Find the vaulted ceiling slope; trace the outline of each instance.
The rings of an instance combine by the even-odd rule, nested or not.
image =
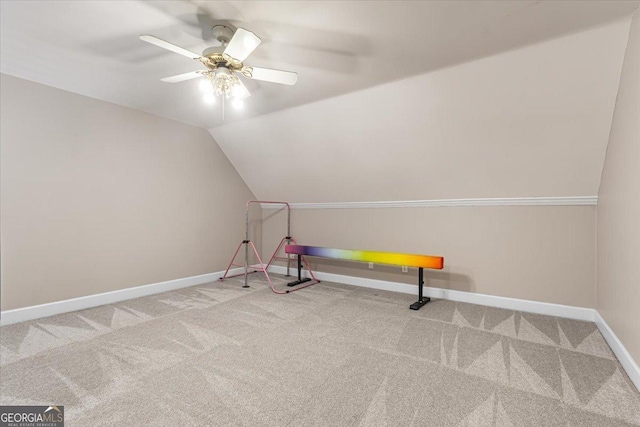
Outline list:
[[[210,131],[253,192],[258,198],[304,202],[380,201],[491,197],[588,196],[597,194],[631,19],[624,19],[608,25],[448,68],[259,117],[214,127]]]
[[[212,24],[225,22],[252,30],[264,40],[247,61],[249,65],[296,71],[300,78],[294,87],[248,80],[246,84],[252,95],[242,111],[226,110],[226,122],[253,117],[401,79],[557,37],[627,16],[638,6],[638,1],[602,0],[575,1],[571,0],[437,1],[190,1],[49,1],[1,0],[0,5],[0,72],[207,128],[222,124],[221,105],[203,105],[196,80],[173,84],[160,82],[161,78],[201,69],[197,62],[140,41],[139,34],[151,34],[198,53],[212,45]]]

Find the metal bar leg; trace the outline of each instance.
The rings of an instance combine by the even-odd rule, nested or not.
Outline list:
[[[244,276],[244,283],[243,288],[247,288],[249,287],[248,282],[248,258],[249,254],[248,249],[248,245],[249,241],[245,240],[243,243],[245,244],[245,263],[244,267],[245,271]]]
[[[311,282],[310,279],[303,279],[302,282],[310,282],[294,289],[284,291],[280,291],[275,288],[271,280],[267,271],[264,267],[264,264],[261,259],[254,244],[251,242],[248,243],[251,245],[260,265],[262,268],[258,271],[262,271],[265,275],[266,278],[272,291],[277,294],[287,294],[291,292],[294,292],[313,285],[318,282]]]
[[[249,288],[248,281],[248,270],[249,266],[248,265],[249,249],[248,245],[250,241],[249,238],[249,209],[250,205],[247,202],[245,212],[245,239],[243,242],[245,245],[245,263],[244,267],[245,271],[243,288]],[[224,108],[223,111],[224,114]]]
[[[291,213],[289,205],[287,205],[287,233],[285,238],[287,242],[287,244],[291,244]],[[287,264],[286,277],[290,277],[290,256],[291,255],[287,254]]]
[[[231,268],[236,257],[242,245],[242,244],[243,243],[239,244],[224,274],[219,280],[222,281],[231,276],[227,276],[228,273]]]
[[[310,275],[313,281],[320,283],[320,280],[317,279],[314,274],[309,264],[304,256],[302,256],[302,260],[303,264],[306,268]],[[293,244],[298,245],[297,241],[292,237],[291,238],[291,242],[293,242]]]
[[[313,279],[308,278],[304,278],[304,280],[301,276],[302,268],[302,256],[298,254],[297,258],[298,280],[291,282],[287,283],[287,286],[290,287],[296,286],[303,283],[311,281]]]
[[[286,277],[290,277],[290,267],[291,259],[289,254],[286,254],[287,258],[287,264]],[[286,238],[286,244],[289,245],[291,244],[291,238],[289,234],[288,234]]]
[[[423,297],[423,283],[424,285],[423,276],[423,269],[424,268],[420,267],[418,273],[418,301],[410,305],[410,309],[415,310],[419,310],[422,306],[426,304],[430,301],[430,297]]]
[[[272,265],[272,264],[274,260],[275,260],[280,249],[285,243],[286,241],[286,237],[282,239],[274,252],[268,263],[266,268],[268,272],[269,267]],[[288,254],[286,254],[287,256],[288,258]]]

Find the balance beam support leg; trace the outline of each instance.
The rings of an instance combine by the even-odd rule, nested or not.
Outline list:
[[[308,278],[302,279],[301,275],[302,267],[302,255],[298,254],[297,258],[298,280],[291,282],[287,283],[287,286],[290,287],[296,286],[303,283],[310,281],[312,279]]]
[[[410,309],[415,310],[419,310],[422,306],[426,304],[430,301],[430,297],[423,297],[423,283],[424,285],[423,276],[423,268],[419,266],[418,277],[418,301],[410,305]]]

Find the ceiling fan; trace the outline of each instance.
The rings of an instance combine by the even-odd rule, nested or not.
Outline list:
[[[202,56],[151,35],[140,35],[141,40],[198,61],[204,65],[206,69],[181,74],[161,79],[163,82],[176,83],[200,77],[205,77],[200,86],[205,94],[205,101],[212,103],[216,96],[223,96],[223,99],[232,97],[235,103],[240,103],[251,94],[236,74],[240,74],[245,78],[290,85],[295,85],[298,73],[244,65],[243,61],[260,45],[261,39],[252,32],[239,27],[235,31],[228,25],[217,25],[212,28],[214,36],[221,44],[217,47],[210,47],[204,50]]]

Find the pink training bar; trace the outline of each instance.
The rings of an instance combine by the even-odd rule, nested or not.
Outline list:
[[[423,297],[423,268],[438,269],[444,268],[444,258],[439,256],[408,254],[385,252],[355,250],[337,249],[313,246],[291,245],[285,246],[285,253],[290,254],[294,254],[298,256],[298,282],[302,281],[301,276],[301,260],[303,256],[312,256],[363,262],[369,262],[381,264],[396,265],[412,267],[417,267],[419,271],[418,283],[419,289],[418,301],[410,306],[411,309],[417,310],[430,301],[430,297]]]
[[[248,200],[245,206],[245,238],[238,246],[224,274],[219,280],[223,281],[229,278],[240,276],[244,276],[244,287],[248,289],[248,275],[258,272],[263,272],[273,292],[279,294],[285,294],[310,286],[319,282],[315,277],[309,265],[304,261],[306,267],[310,273],[312,279],[305,280],[306,284],[295,289],[283,291],[280,291],[275,288],[268,273],[268,270],[274,260],[287,261],[287,276],[289,276],[290,270],[290,259],[287,254],[287,258],[278,257],[277,253],[284,244],[297,243],[290,233],[290,205],[286,202],[258,200]],[[252,204],[266,204],[281,205],[287,209],[287,234],[281,241],[267,264],[264,264],[254,244],[249,238],[249,209]],[[259,267],[249,266],[249,249],[250,247],[259,263]],[[234,262],[240,251],[244,244],[244,264],[237,264]],[[232,267],[244,267],[244,272],[239,274],[231,275],[228,274]]]

